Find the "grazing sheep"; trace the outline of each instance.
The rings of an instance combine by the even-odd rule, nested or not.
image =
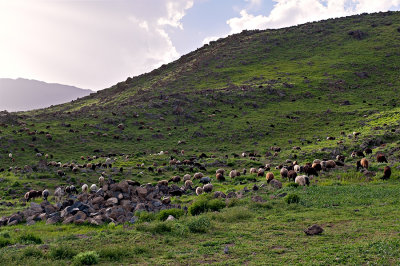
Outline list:
[[[367,147],[364,151],[366,155],[372,154],[372,149],[368,148]]]
[[[175,176],[173,177],[168,181],[171,181],[175,183],[177,183],[181,181],[181,178],[179,176]]]
[[[291,178],[294,182],[295,180],[295,179],[297,176],[297,172],[293,171],[295,170],[290,170],[288,173],[288,178],[290,182]]]
[[[317,159],[316,158],[313,162],[313,164],[321,164],[321,160]]]
[[[359,157],[364,157],[365,156],[363,152],[361,151],[353,151],[351,155],[352,158]]]
[[[225,170],[223,169],[218,169],[217,171],[216,169],[216,174],[221,173],[223,176],[225,172]]]
[[[271,169],[271,165],[270,164],[266,164],[264,168],[267,172],[268,171]]]
[[[325,162],[325,167],[328,169],[334,168],[336,167],[336,163],[332,160],[329,160]]]
[[[341,155],[337,155],[336,158],[337,161],[341,161],[344,162],[345,158],[345,156]]]
[[[247,170],[248,169],[244,168],[242,173],[244,174],[242,175],[246,175],[247,171]]]
[[[367,159],[364,158],[356,162],[357,171],[358,170],[361,168],[363,168],[368,169],[369,163]]]
[[[183,181],[191,180],[191,175],[189,174],[185,174],[183,177]]]
[[[99,185],[101,188],[104,184],[105,179],[104,176],[101,175],[99,178]]]
[[[8,156],[10,156],[8,157],[12,159],[13,158],[13,154],[11,153],[10,152]]]
[[[381,177],[381,179],[386,180],[390,178],[391,174],[391,168],[389,166],[385,166],[383,173],[384,173],[383,177]]]
[[[204,191],[202,187],[197,187],[196,190],[196,195],[204,194],[203,193]]]
[[[225,178],[221,173],[217,173],[216,175],[216,179],[219,181],[225,181]]]
[[[27,202],[28,202],[32,199],[42,196],[42,192],[40,191],[31,190],[25,194],[24,197]]]
[[[96,184],[92,184],[90,187],[90,191],[92,192],[96,192],[98,189]]]
[[[47,201],[49,194],[50,194],[48,190],[46,189],[44,190],[43,190],[42,194],[43,200]]]
[[[158,186],[168,186],[168,181],[166,180],[162,180],[158,181]]]
[[[55,190],[54,195],[56,202],[61,202],[62,199],[65,194],[65,191],[63,187],[59,187]]]
[[[203,173],[199,172],[197,173],[195,173],[193,177],[193,179],[200,179],[204,176]]]
[[[185,188],[187,189],[191,189],[193,186],[193,182],[190,180],[186,180],[184,186],[185,184]]]
[[[208,193],[212,192],[213,188],[213,185],[210,183],[203,186],[203,191],[207,193]]]
[[[382,163],[384,162],[388,163],[388,162],[384,154],[378,154],[376,158],[378,163]]]
[[[88,186],[89,185],[85,184],[83,185],[82,186],[82,193],[87,193],[88,191]]]
[[[304,172],[305,172],[307,176],[318,176],[318,173],[316,169],[312,167],[308,166],[310,165],[305,165],[307,166],[304,166]]]
[[[294,171],[297,173],[299,173],[301,169],[299,165],[294,165]]]
[[[286,168],[282,168],[280,172],[281,177],[283,178],[287,178],[288,174],[288,170]]]
[[[231,172],[230,170],[229,177],[231,178],[235,178],[237,175],[237,171],[236,170],[232,170]]]
[[[263,176],[264,176],[265,170],[266,169],[260,168],[259,167],[257,174],[258,177]]]
[[[211,178],[209,177],[202,177],[199,182],[203,184],[206,184],[211,182]]]
[[[295,183],[300,185],[301,186],[305,186],[305,185],[309,186],[310,183],[309,180],[308,176],[304,175],[300,176],[297,176],[295,180]]]
[[[72,193],[78,194],[78,192],[75,186],[73,185],[69,186],[68,185],[65,189],[65,192],[68,194],[74,194]]]
[[[254,174],[257,173],[257,169],[255,168],[251,168],[250,170],[250,174]]]
[[[268,183],[270,183],[274,178],[274,174],[272,172],[268,172],[266,175],[267,184]]]
[[[313,163],[311,167],[315,169],[317,171],[321,171],[322,169],[322,167],[320,163]]]

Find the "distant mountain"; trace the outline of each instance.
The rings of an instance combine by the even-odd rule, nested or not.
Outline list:
[[[0,110],[15,111],[23,111],[47,107],[54,105],[68,102],[77,99],[77,98],[87,96],[94,91],[81,89],[73,86],[64,85],[53,83],[48,83],[40,81],[24,79],[20,78],[16,79],[0,78]]]

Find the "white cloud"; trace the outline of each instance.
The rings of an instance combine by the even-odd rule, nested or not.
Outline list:
[[[249,13],[249,9],[244,9],[240,11],[240,16],[229,19],[226,23],[230,26],[231,32],[229,33],[238,33],[245,29],[255,29],[278,28],[301,24],[306,22],[344,16],[366,12],[372,12],[385,11],[400,5],[400,0],[321,0],[275,0],[276,3],[268,16],[261,15],[255,16]]]
[[[181,0],[153,0],[151,5],[145,1],[115,0],[91,1],[60,1],[40,0],[28,1],[20,0],[6,1],[0,0],[0,35],[2,39],[0,43],[0,77],[8,77],[12,78],[21,77],[74,85],[84,88],[99,89],[109,86],[125,79],[129,76],[140,74],[178,58],[178,54],[166,30],[169,26],[179,30],[183,28],[181,21],[187,10],[193,6],[193,1]]]

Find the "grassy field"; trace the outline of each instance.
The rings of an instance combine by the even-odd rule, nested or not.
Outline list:
[[[160,214],[136,213],[138,220],[135,224],[93,226],[89,225],[46,225],[43,221],[31,226],[21,225],[0,227],[0,264],[90,264],[147,264],[151,265],[194,264],[305,264],[310,265],[355,264],[400,265],[399,183],[400,173],[400,123],[399,74],[400,12],[388,12],[327,20],[278,30],[247,31],[218,40],[150,73],[128,79],[112,87],[73,102],[29,112],[13,113],[0,113],[0,180],[0,217],[27,208],[22,196],[30,189],[54,189],[61,185],[95,184],[103,171],[117,181],[131,179],[146,184],[200,170],[196,167],[182,166],[183,172],[168,163],[172,156],[181,161],[205,153],[207,157],[195,161],[207,168],[201,171],[213,179],[214,191],[232,192],[250,189],[241,198],[225,200],[211,199],[212,195],[197,196],[193,193],[173,198],[172,202],[190,210],[174,221],[162,221]],[[311,181],[311,187],[297,187],[280,177],[275,167],[289,159],[303,165],[316,159],[333,159],[339,154],[346,156],[345,165],[323,173]],[[271,163],[275,178],[283,182],[283,188],[276,190],[267,185],[254,192],[252,186],[266,183],[264,178],[249,174],[222,182],[215,181],[215,169],[222,168],[227,170],[259,167]],[[46,166],[49,161],[82,164],[104,162],[108,156],[114,160],[113,168],[84,169],[74,174],[70,168],[61,168],[66,176],[57,176],[58,167]],[[356,172],[355,163],[360,158],[350,158],[351,151],[371,148],[369,173]],[[313,224],[321,225],[325,231],[319,236],[308,236],[302,231]],[[392,178],[387,181],[380,180],[385,165],[392,167]],[[206,204],[209,210],[196,215],[190,213],[191,207]],[[385,153],[389,163],[376,163],[376,153]],[[238,156],[244,152],[258,154],[254,158]],[[298,196],[299,202],[288,204],[288,198]],[[149,171],[149,167],[162,169],[162,173]],[[272,146],[280,146],[281,150],[275,155]],[[23,171],[25,165],[32,167],[34,171]],[[360,137],[354,137],[353,132],[361,132]],[[160,151],[170,152],[159,156]]]

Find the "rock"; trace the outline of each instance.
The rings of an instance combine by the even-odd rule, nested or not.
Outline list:
[[[162,206],[162,202],[159,200],[153,200],[152,203],[153,206],[157,208],[158,207]]]
[[[77,219],[79,220],[74,220],[74,222],[76,225],[80,225],[85,223],[87,221],[83,219]]]
[[[281,189],[282,187],[282,182],[278,181],[280,180],[274,179],[270,181],[269,185],[276,189]]]
[[[234,192],[229,192],[226,197],[229,198],[236,198],[237,196],[238,195]]]
[[[7,225],[10,226],[17,225],[19,223],[18,220],[13,220],[13,221],[8,223]]]
[[[52,205],[48,205],[44,207],[46,214],[51,214],[57,211],[57,209]]]
[[[214,198],[226,198],[226,196],[223,192],[219,191],[215,191],[217,192],[214,192]]]
[[[65,218],[63,222],[61,223],[65,224],[69,224],[73,222],[74,220],[74,216],[70,216],[70,217]]]
[[[137,205],[135,209],[135,211],[146,210],[146,205],[142,203],[141,203],[137,204]]]
[[[313,225],[307,229],[303,231],[308,235],[318,235],[322,233],[324,231],[323,228],[318,225],[315,224]]]
[[[91,202],[93,203],[91,204],[99,204],[103,202],[104,200],[104,198],[100,196],[93,198]]]
[[[60,222],[62,219],[60,215],[53,215],[52,217],[48,218],[46,224],[54,224]]]
[[[14,214],[10,216],[7,222],[8,226],[9,225],[17,224],[22,221],[22,217],[18,214]],[[15,220],[16,222],[17,223],[13,223]],[[11,224],[12,222],[13,224]]]
[[[107,205],[111,205],[118,204],[118,199],[114,197],[110,198],[107,200]]]
[[[227,246],[225,246],[224,250],[224,254],[228,254],[229,252],[229,247]]]
[[[175,217],[171,215],[170,214],[166,220],[167,221],[174,221],[175,219]]]
[[[33,225],[37,222],[33,220],[30,220],[26,222],[26,225],[29,226]]]
[[[138,220],[138,217],[137,216],[133,216],[129,221],[129,223],[133,224],[137,222],[136,221]]]
[[[35,212],[40,213],[42,212],[42,208],[41,205],[38,204],[34,202],[31,202],[30,207],[31,210]]]
[[[137,195],[142,198],[145,198],[147,194],[147,189],[142,187],[137,187],[136,190]]]
[[[259,188],[255,183],[252,189],[254,191],[260,190],[259,189]]]
[[[78,211],[74,216],[74,221],[81,220],[85,220],[87,217],[86,213],[82,212],[83,211]]]
[[[259,203],[264,202],[265,202],[261,196],[257,195],[255,196],[254,196],[251,198],[253,202],[261,202]]]

